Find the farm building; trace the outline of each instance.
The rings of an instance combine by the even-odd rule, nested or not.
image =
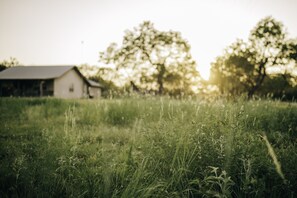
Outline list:
[[[1,72],[0,73],[0,96],[13,96],[38,97],[51,96],[59,98],[96,98],[100,97],[101,93],[102,86],[98,83],[86,79],[80,72],[77,67],[73,66],[20,66],[16,67],[12,67]]]

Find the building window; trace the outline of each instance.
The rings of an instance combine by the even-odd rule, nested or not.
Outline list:
[[[42,82],[42,90],[45,91],[47,90],[47,85],[45,81],[43,84]]]
[[[74,84],[71,84],[69,88],[69,92],[74,92]]]

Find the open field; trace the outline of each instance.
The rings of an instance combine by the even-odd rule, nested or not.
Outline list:
[[[162,98],[145,98],[102,100],[22,99],[2,98],[0,102],[0,197],[204,197],[297,197],[297,104],[274,101],[245,101],[229,102],[221,100],[211,102],[194,100],[173,100]]]

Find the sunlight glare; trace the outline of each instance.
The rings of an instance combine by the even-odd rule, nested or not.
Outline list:
[[[204,80],[209,80],[210,74],[210,68],[205,66],[203,67],[198,67],[198,70],[201,76]]]

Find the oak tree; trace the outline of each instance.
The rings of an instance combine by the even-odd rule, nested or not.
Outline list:
[[[180,32],[170,31],[163,31],[157,30],[151,22],[146,21],[136,27],[132,30],[126,30],[122,43],[119,47],[116,43],[112,43],[105,51],[100,53],[100,59],[105,63],[110,64],[110,63],[114,64],[117,70],[128,74],[129,80],[133,85],[145,90],[153,90],[160,94],[172,92],[186,92],[191,90],[191,86],[196,79],[199,78],[199,74],[196,68],[196,64],[190,53],[190,45],[186,40],[182,38]]]
[[[248,41],[238,40],[227,48],[222,56],[218,57],[216,61],[212,65],[211,72],[212,70],[211,80],[218,85],[221,92],[226,92],[234,95],[235,94],[247,93],[248,97],[251,98],[260,87],[268,74],[267,71],[270,68],[289,64],[289,63],[294,57],[294,46],[292,42],[287,42],[286,34],[282,23],[270,17],[263,18],[251,32]]]

